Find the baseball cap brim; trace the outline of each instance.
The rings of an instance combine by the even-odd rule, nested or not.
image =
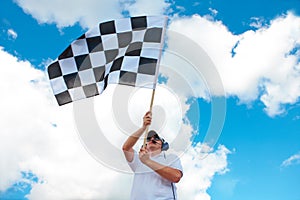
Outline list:
[[[161,140],[161,139],[157,133],[156,131],[152,130],[151,129],[148,133],[147,137],[148,139],[154,137],[155,137]]]

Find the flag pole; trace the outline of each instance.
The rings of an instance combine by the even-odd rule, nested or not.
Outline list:
[[[155,91],[157,81],[159,72],[158,71],[159,65],[158,63],[160,63],[161,55],[161,51],[160,51],[160,55],[159,55],[157,63],[156,68],[157,66],[155,81],[156,79],[156,82],[153,89],[152,94],[150,105],[150,107],[149,111],[152,112],[153,103],[154,99]],[[143,147],[146,147],[147,137],[148,136],[149,124],[146,128],[145,132],[144,139]],[[163,27],[163,31],[162,35],[161,40],[162,41],[164,41],[164,37],[166,29],[164,28]],[[167,18],[165,15],[164,20],[164,27],[166,27],[167,22]],[[161,44],[160,49],[163,49],[163,44],[164,46],[163,42],[161,42]]]
[[[143,147],[146,147],[147,137],[148,136],[149,124],[146,128],[144,136],[144,140]],[[151,113],[152,111],[153,104],[155,92],[155,87],[152,92],[152,95],[150,105],[150,109],[149,109]]]

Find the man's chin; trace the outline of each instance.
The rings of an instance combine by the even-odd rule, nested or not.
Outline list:
[[[151,153],[160,153],[161,150],[154,147],[152,148],[150,147],[149,149]]]

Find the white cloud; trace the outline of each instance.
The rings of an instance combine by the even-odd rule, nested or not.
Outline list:
[[[209,8],[209,11],[213,14],[211,15],[216,16],[218,13],[219,12],[215,9],[211,8]]]
[[[1,124],[1,152],[0,150],[1,158],[1,168],[0,172],[5,174],[1,174],[0,187],[2,189],[6,188],[11,182],[20,176],[17,172],[20,168],[17,162],[22,161],[24,155],[32,150],[26,141],[27,140],[26,136],[27,132],[24,130],[31,130],[35,125],[34,121],[23,121],[27,118],[31,120],[34,116],[33,109],[35,104],[40,105],[46,103],[44,98],[39,98],[42,96],[37,95],[36,102],[31,100],[32,96],[27,94],[35,95],[39,93],[39,88],[33,89],[37,86],[31,81],[35,79],[39,80],[43,77],[42,73],[32,68],[28,62],[23,61],[19,61],[14,57],[5,52],[1,48],[0,52],[1,72],[1,84],[0,88],[3,93],[0,107],[2,112],[0,116]],[[39,143],[42,135],[40,133],[34,140]],[[42,122],[45,118],[41,116],[36,122]],[[39,131],[42,131],[44,127],[39,127]],[[23,141],[24,139],[24,145],[21,145]]]
[[[51,93],[48,82],[44,72],[35,69],[26,61],[21,61],[0,49],[1,83],[0,89],[3,93],[0,106],[1,112],[0,118],[1,122],[0,129],[0,155],[1,159],[0,170],[1,175],[0,184],[0,190],[2,191],[6,189],[21,178],[21,171],[27,172],[30,171],[38,177],[42,181],[35,184],[29,196],[30,199],[63,199],[77,198],[81,197],[94,198],[100,197],[103,198],[109,197],[115,192],[111,192],[116,189],[114,183],[116,178],[122,178],[130,180],[125,174],[121,174],[102,166],[91,157],[83,147],[74,128],[71,106],[58,107]],[[127,196],[127,190],[120,190],[120,194]]]
[[[58,106],[50,90],[49,83],[45,73],[36,69],[27,61],[22,61],[0,49],[0,64],[1,68],[0,79],[0,88],[3,93],[0,106],[1,112],[0,118],[1,122],[0,127],[0,191],[4,191],[21,178],[21,172],[31,172],[39,178],[38,183],[33,183],[31,193],[26,196],[30,199],[77,199],[83,198],[88,199],[128,199],[132,181],[132,175],[127,173],[121,173],[105,166],[96,161],[83,146],[76,130],[74,122],[72,105]],[[214,152],[210,152],[205,159],[201,160],[198,154],[200,149],[199,144],[195,149],[191,148],[182,156],[182,161],[185,175],[178,188],[180,197],[184,199],[188,196],[197,199],[199,195],[209,197],[205,190],[210,186],[213,176],[217,173],[225,173],[227,164],[226,156],[229,152],[225,147],[221,146]],[[167,92],[163,90],[157,93],[156,100],[157,104],[166,107],[167,117],[180,114],[184,115],[189,107],[185,105],[174,113],[172,107],[180,105],[182,100],[177,98],[175,94],[169,93],[167,98],[163,95]],[[106,128],[110,134],[106,134],[107,137],[115,137],[120,131],[113,122],[106,120],[100,122],[106,124]],[[178,131],[178,117],[172,122],[166,120],[167,127],[165,132]],[[181,129],[189,138],[193,131],[190,125],[187,123],[182,125]],[[109,107],[110,100],[104,94],[103,98],[98,96],[97,101],[106,102],[104,107]],[[104,116],[112,110],[101,107],[97,107]],[[133,120],[144,113],[140,110],[131,114]],[[137,101],[141,104],[141,99],[132,97],[132,101]],[[99,141],[95,141],[99,146],[104,145]],[[170,143],[174,137],[167,137]],[[192,183],[192,187],[188,184]]]
[[[17,4],[28,14],[32,15],[39,23],[52,23],[56,24],[59,28],[71,26],[79,22],[80,25],[85,28],[90,28],[95,26],[99,22],[113,19],[117,19],[122,17],[122,12],[127,11],[129,12],[131,16],[138,15],[142,15],[146,14],[157,15],[165,13],[168,9],[169,4],[162,0],[147,1],[147,0],[128,1],[110,0],[91,0],[87,1],[83,0],[64,0],[66,1],[56,0],[51,1],[43,0],[38,1],[32,0],[16,0]]]
[[[293,155],[287,159],[282,162],[281,167],[287,167],[291,165],[293,165],[300,164],[300,153]]]
[[[265,20],[262,18],[256,17],[252,17],[251,19],[251,23],[248,25],[251,27],[258,28],[262,28],[265,23]]]
[[[271,117],[285,112],[284,106],[298,101],[300,94],[300,66],[299,61],[300,53],[299,49],[300,43],[300,18],[289,12],[287,15],[279,17],[271,21],[269,26],[262,27],[256,31],[247,31],[239,35],[234,35],[220,21],[212,21],[200,16],[195,15],[191,17],[181,18],[175,18],[170,25],[170,30],[176,31],[190,38],[206,51],[216,66],[222,79],[227,96],[238,96],[241,102],[246,103],[259,99],[265,104],[265,110]],[[214,77],[205,77],[209,79]]]
[[[136,1],[126,4],[125,10],[129,10],[128,11],[131,16],[144,15],[161,15],[165,13],[168,9],[170,4],[165,2],[164,0],[154,0],[150,1],[146,0],[136,0]]]
[[[13,29],[8,29],[7,32],[8,36],[12,38],[12,39],[16,39],[18,35]]]
[[[179,184],[179,195],[184,199],[206,200],[210,200],[210,196],[207,193],[207,189],[211,186],[211,182],[213,178],[216,174],[221,174],[225,173],[229,170],[227,167],[227,156],[230,152],[225,146],[220,145],[215,152],[211,152],[207,153],[208,152],[203,152],[203,146],[199,144],[194,148],[190,148],[187,153],[182,159],[182,163],[184,164],[184,175],[181,182]],[[204,153],[205,157],[200,155]]]
[[[79,22],[82,27],[86,28],[95,26],[99,21],[103,21],[121,17],[121,8],[118,0],[91,0],[87,1],[83,0],[65,0],[67,1],[55,0],[51,1],[43,0],[38,1],[32,0],[16,0],[17,4],[28,14],[32,15],[39,23],[53,23],[60,27],[66,27],[71,26],[78,22]]]
[[[193,4],[193,8],[194,7],[201,5],[201,3],[199,2],[194,2]]]

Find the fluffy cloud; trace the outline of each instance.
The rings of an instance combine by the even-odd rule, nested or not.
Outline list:
[[[59,28],[71,26],[78,23],[85,28],[89,27],[90,28],[94,26],[101,21],[102,21],[120,18],[122,17],[122,12],[128,12],[131,16],[138,15],[142,15],[149,14],[154,15],[163,14],[168,8],[169,4],[164,2],[164,0],[147,1],[147,0],[128,1],[112,0],[91,0],[87,1],[83,0],[77,0],[67,1],[55,0],[50,2],[46,0],[34,1],[36,0],[15,0],[18,5],[28,14],[32,15],[39,23],[51,23],[56,24]]]
[[[83,147],[76,132],[73,122],[71,106],[59,107],[56,104],[51,93],[45,73],[34,68],[26,61],[21,61],[5,52],[1,49],[0,53],[1,71],[1,89],[4,94],[1,101],[1,111],[0,142],[1,172],[0,189],[2,192],[21,178],[21,172],[31,172],[37,176],[40,181],[34,185],[29,198],[32,199],[51,199],[74,198],[83,197],[92,198],[101,197],[105,198],[110,196],[115,188],[113,183],[115,179],[119,174],[102,166],[91,157]],[[64,185],[60,185],[63,181]]]
[[[0,105],[2,112],[0,118],[1,122],[1,162],[2,160],[0,174],[1,172],[0,188],[3,190],[16,179],[19,178],[18,170],[20,170],[20,166],[16,163],[27,159],[26,157],[27,153],[33,151],[29,143],[28,139],[26,135],[28,130],[34,129],[35,126],[38,125],[36,131],[32,131],[32,133],[37,135],[33,139],[41,149],[45,148],[43,143],[41,142],[44,129],[50,128],[52,124],[44,124],[40,126],[45,119],[45,113],[39,118],[35,118],[35,114],[33,108],[37,107],[43,103],[47,103],[45,98],[41,98],[41,95],[37,95],[44,89],[36,88],[35,84],[33,80],[41,80],[43,76],[41,72],[32,68],[29,62],[23,61],[19,61],[14,57],[5,52],[1,48],[0,53],[1,61],[1,90],[4,94]],[[31,101],[32,96],[36,96],[37,97],[35,101]],[[23,119],[29,119],[28,121]]]
[[[135,1],[130,3],[124,4],[127,5],[123,8],[126,10],[130,13],[131,16],[148,14],[155,15],[160,15],[165,13],[168,9],[170,5],[171,4],[167,3],[163,0],[155,0],[151,1],[145,0],[137,0]]]
[[[205,17],[195,15],[191,17],[181,18],[174,18],[170,25],[170,30],[176,31],[190,38],[207,52],[214,63],[222,79],[227,96],[237,96],[241,102],[246,103],[259,99],[264,103],[266,112],[271,116],[279,115],[285,112],[284,106],[298,101],[300,94],[300,66],[299,61],[300,31],[299,27],[300,23],[300,18],[290,13],[283,15],[271,21],[269,25],[261,27],[255,31],[251,30],[245,32],[239,35],[235,35],[228,30],[220,21],[214,21]],[[208,79],[214,77],[207,77]]]
[[[198,144],[195,148],[190,148],[186,155],[182,159],[182,164],[183,162],[185,171],[182,180],[179,184],[179,194],[182,198],[186,199],[205,200],[210,200],[210,195],[205,191],[211,186],[211,182],[213,178],[216,174],[221,174],[225,173],[229,170],[227,167],[227,157],[230,152],[225,146],[220,145],[215,152],[210,152],[202,151],[207,148],[202,145]]]
[[[64,27],[71,26],[78,22],[79,22],[82,27],[91,27],[97,24],[99,21],[112,19],[121,17],[121,8],[118,0],[105,0],[99,1],[95,0],[83,1],[85,0],[63,1],[57,0],[51,1],[43,0],[39,1],[31,0],[16,0],[16,3],[23,9],[25,13],[30,14],[34,18],[40,23],[51,23],[56,24],[59,28]]]

